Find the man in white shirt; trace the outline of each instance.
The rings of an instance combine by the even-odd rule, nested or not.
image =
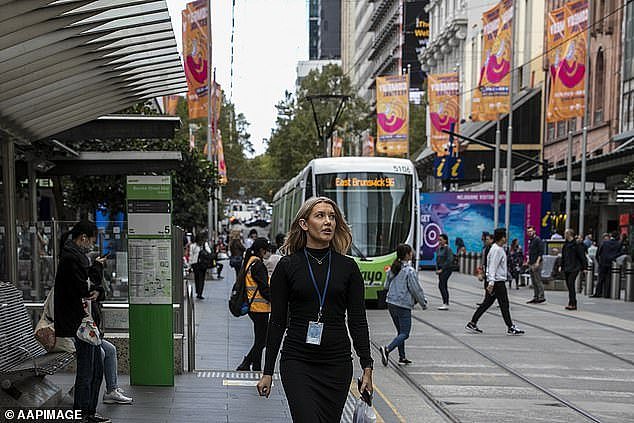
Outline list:
[[[494,231],[494,244],[492,245],[487,257],[486,276],[487,286],[485,299],[475,312],[471,320],[464,328],[473,333],[482,333],[477,324],[479,319],[494,302],[497,299],[504,320],[507,326],[507,335],[521,335],[525,333],[514,325],[510,316],[508,295],[507,293],[506,284],[508,277],[507,254],[503,247],[506,243],[506,230],[503,228],[499,228]]]

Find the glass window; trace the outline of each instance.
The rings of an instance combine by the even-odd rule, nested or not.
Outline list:
[[[548,123],[547,126],[547,139],[550,140],[554,140],[555,138],[555,123]]]
[[[351,229],[354,243],[352,254],[373,257],[384,255],[395,251],[397,245],[406,241],[409,234],[412,218],[412,175],[376,172],[342,172],[315,176],[317,192],[334,200],[342,210]]]
[[[305,186],[306,187],[305,192],[305,196],[304,200],[306,200],[314,196],[313,189],[312,172],[312,168],[309,168],[306,179]]]
[[[599,124],[603,122],[603,113],[604,93],[605,87],[604,64],[604,56],[603,49],[600,49],[597,54],[596,64],[595,79],[595,92],[596,90],[594,113],[594,123],[595,125]]]
[[[567,122],[565,121],[560,121],[558,122],[557,123],[557,129],[556,138],[561,138],[566,136],[567,134]]]

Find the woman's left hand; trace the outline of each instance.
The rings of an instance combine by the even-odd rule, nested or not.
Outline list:
[[[373,393],[372,372],[372,368],[365,368],[361,379],[361,384],[359,389],[359,393],[361,394],[365,391],[367,391],[371,396]]]

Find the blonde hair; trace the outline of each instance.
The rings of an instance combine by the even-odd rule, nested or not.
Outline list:
[[[301,250],[306,246],[307,240],[307,233],[301,227],[299,223],[301,219],[307,221],[314,207],[320,203],[326,203],[332,206],[335,214],[335,220],[336,224],[333,238],[330,242],[330,246],[338,253],[342,254],[346,254],[352,242],[352,234],[339,208],[335,202],[329,198],[325,197],[312,197],[304,202],[298,211],[292,224],[287,234],[285,243],[282,248],[284,254],[289,255]]]

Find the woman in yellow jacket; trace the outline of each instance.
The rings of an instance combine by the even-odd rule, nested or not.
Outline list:
[[[247,297],[250,303],[249,316],[253,323],[254,331],[254,342],[252,348],[237,368],[238,371],[261,371],[262,353],[266,343],[266,338],[270,309],[271,311],[270,301],[269,278],[268,272],[263,260],[270,252],[271,248],[269,241],[265,238],[257,238],[247,250],[243,264],[239,274],[239,278],[244,278],[247,292]]]

